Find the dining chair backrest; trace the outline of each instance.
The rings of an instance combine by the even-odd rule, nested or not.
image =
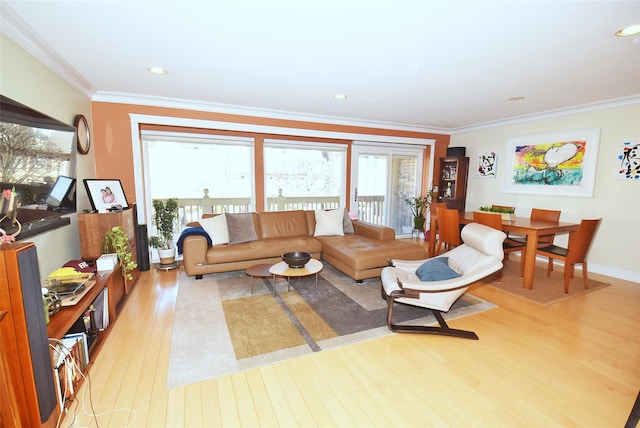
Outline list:
[[[498,230],[502,230],[502,217],[500,213],[487,212],[479,211],[474,211],[473,214],[474,222],[482,224],[493,228]]]
[[[461,245],[459,211],[455,209],[451,209],[443,207],[437,207],[438,235],[438,248],[439,250],[444,242],[450,246],[457,246]]]
[[[563,261],[564,265],[564,289],[565,295],[569,290],[570,281],[574,276],[574,266],[577,264],[582,264],[584,289],[588,289],[588,278],[587,257],[593,242],[593,239],[598,229],[602,219],[583,219],[576,231],[571,233],[569,237],[568,244],[566,248],[558,246],[552,244],[542,248],[538,248],[536,252],[537,255],[548,257],[547,272],[547,278],[553,270],[553,260],[556,259]]]
[[[544,209],[532,208],[530,216],[530,220],[538,220],[558,222],[561,214],[561,210],[550,210]],[[538,244],[552,244],[555,238],[555,234],[548,235],[543,235],[538,237]]]
[[[578,229],[575,233],[570,235],[567,250],[567,262],[572,263],[580,263],[585,262],[593,243],[593,239],[600,225],[602,218],[597,219],[584,219],[582,220]]]

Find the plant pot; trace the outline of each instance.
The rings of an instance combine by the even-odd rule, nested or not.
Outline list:
[[[502,220],[505,221],[513,221],[514,217],[514,214],[512,213],[501,213]]]
[[[414,217],[414,230],[424,231],[424,226],[426,219],[425,217]]]
[[[176,247],[167,249],[158,249],[158,254],[160,259],[160,263],[158,266],[159,269],[171,269],[179,265],[175,262],[175,255]]]

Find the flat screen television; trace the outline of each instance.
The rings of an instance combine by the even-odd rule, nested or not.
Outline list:
[[[59,176],[49,192],[45,200],[48,210],[63,211],[75,211],[75,178],[64,176]]]

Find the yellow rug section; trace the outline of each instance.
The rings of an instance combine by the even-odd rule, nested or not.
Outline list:
[[[332,338],[339,336],[306,302],[299,293],[294,291],[292,292],[279,294],[289,308],[301,323],[314,340],[316,342]]]
[[[235,354],[237,359],[247,358],[305,344],[306,342],[272,294],[267,294],[222,301],[223,310]]]

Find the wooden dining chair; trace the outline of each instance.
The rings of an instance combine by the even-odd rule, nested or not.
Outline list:
[[[574,233],[570,234],[567,248],[562,247],[551,244],[546,247],[537,249],[536,254],[544,256],[549,258],[548,262],[547,273],[548,278],[553,268],[553,259],[563,260],[564,265],[564,292],[568,295],[569,283],[574,276],[575,264],[582,264],[584,288],[588,289],[587,257],[593,242],[593,239],[600,225],[602,218],[598,219],[583,219],[580,224],[579,228]]]
[[[436,254],[433,256],[440,254],[443,245],[447,251],[454,247],[461,245],[460,229],[459,214],[458,210],[441,207],[437,207],[438,241],[437,240]]]
[[[478,211],[474,211],[473,216],[474,222],[482,224],[502,231],[502,217],[500,213]],[[514,252],[521,252],[521,278],[524,274],[524,264],[526,243],[515,242],[507,238],[503,243],[504,260],[508,260],[508,254]]]
[[[536,220],[558,222],[561,214],[561,210],[553,210],[533,208],[530,215],[530,220]],[[538,237],[538,241],[537,246],[539,248],[547,246],[553,243],[555,238],[555,234],[548,235],[543,235]],[[526,236],[518,236],[510,235],[509,238],[514,241],[526,244]]]

